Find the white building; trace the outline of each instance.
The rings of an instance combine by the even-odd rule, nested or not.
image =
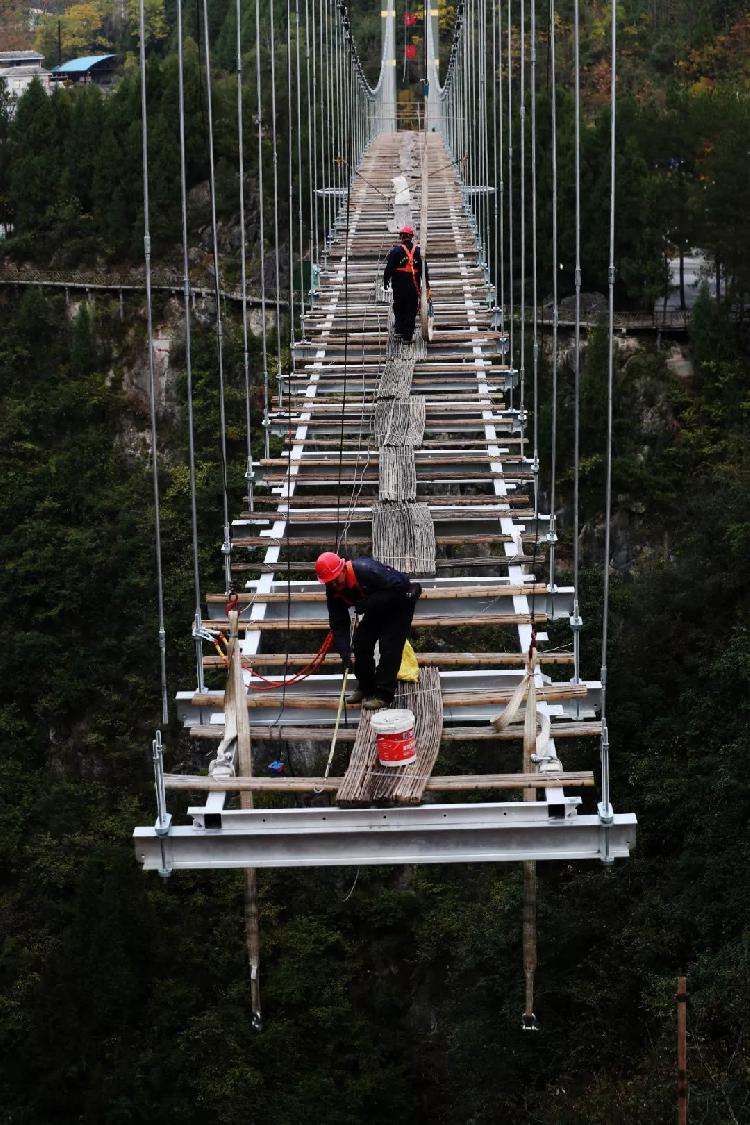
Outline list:
[[[36,77],[41,82],[45,90],[49,91],[49,72],[43,69],[42,64],[44,56],[36,51],[21,50],[17,51],[0,51],[0,79],[4,80],[6,88],[14,100],[18,99]]]

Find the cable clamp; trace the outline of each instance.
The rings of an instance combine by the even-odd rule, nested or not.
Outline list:
[[[583,625],[583,621],[580,614],[571,615],[569,621],[571,630],[578,632],[582,629]]]
[[[614,285],[616,276],[616,269],[614,265],[610,265],[608,269],[608,280],[610,285]]]
[[[216,632],[209,631],[204,625],[194,625],[192,631],[192,638],[195,640],[203,640],[213,645],[215,636],[218,635],[218,631]]]
[[[226,537],[220,549],[222,555],[226,557],[231,556],[232,548],[231,541]]]
[[[607,827],[612,824],[614,820],[614,813],[611,804],[600,802],[597,805],[597,811],[600,822]],[[602,860],[605,862],[612,862],[611,856],[609,859]]]
[[[576,267],[574,273],[574,279],[576,288],[580,288],[582,281],[581,271],[580,267]]]

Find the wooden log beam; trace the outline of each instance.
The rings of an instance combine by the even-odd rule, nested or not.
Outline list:
[[[277,742],[319,742],[330,743],[333,726],[301,727],[303,726],[255,724],[251,723],[252,736],[256,741]],[[444,726],[442,733],[442,743],[476,741],[516,741],[523,739],[523,726],[511,726],[500,732],[495,731],[491,724],[480,726]],[[587,737],[600,737],[602,724],[598,721],[562,721],[552,725],[551,735],[554,740]],[[189,736],[198,740],[217,741],[223,737],[224,727],[220,723],[201,726],[197,725],[187,728]],[[338,742],[354,742],[356,730],[352,727],[339,729]]]
[[[324,792],[336,793],[344,780],[342,777],[287,777],[277,778],[239,777],[217,780],[199,775],[186,775],[166,774],[164,780],[166,789],[178,791],[213,792],[245,792],[287,794],[293,793]],[[432,792],[455,792],[497,789],[518,790],[528,787],[542,788],[553,787],[592,787],[595,783],[593,771],[566,771],[557,773],[449,775],[429,777],[424,790]]]
[[[541,583],[515,584],[484,584],[486,585],[424,587],[419,601],[473,599],[485,600],[500,597],[532,595],[543,596],[548,593],[548,585]],[[286,603],[289,596],[285,591],[264,592],[260,593],[249,591],[237,594],[241,606],[254,604],[275,603]],[[325,589],[321,588],[304,591],[291,589],[291,598],[296,602],[306,602],[322,603],[326,601]],[[224,605],[227,600],[227,594],[207,594],[206,603],[210,605]]]
[[[338,695],[313,694],[305,696],[291,693],[276,693],[263,691],[246,696],[247,707],[251,709],[265,708],[312,709],[336,710],[338,706]],[[501,706],[509,701],[513,693],[513,688],[498,688],[492,691],[458,692],[445,692],[442,697],[445,707],[454,707],[496,705]],[[546,684],[537,688],[537,699],[554,702],[586,697],[588,689],[586,684],[565,684]],[[206,707],[220,711],[224,706],[224,692],[194,693],[190,704],[195,707]],[[350,705],[350,709],[355,710],[359,705]]]
[[[478,653],[456,652],[415,652],[419,666],[434,665],[445,668],[461,666],[479,666],[488,667],[513,666],[524,667],[526,662],[526,654],[517,652],[492,652]],[[307,666],[316,654],[310,653],[259,653],[242,661],[245,666],[268,668],[301,668]],[[547,653],[541,652],[538,657],[541,665],[573,665],[575,655],[571,652],[557,652]],[[222,667],[226,664],[220,656],[203,656],[203,664],[205,668]],[[324,657],[323,666],[330,665],[338,670],[341,662],[338,654],[329,653]]]
[[[547,613],[537,612],[533,616],[528,613],[445,615],[421,616],[414,621],[414,628],[443,627],[455,627],[464,625],[487,627],[501,625],[535,624],[539,625],[547,622]],[[311,630],[328,631],[328,620],[300,619],[272,619],[258,618],[239,621],[239,631],[268,630],[276,631],[289,630]],[[228,626],[227,618],[223,617],[204,621],[205,625],[224,631]]]

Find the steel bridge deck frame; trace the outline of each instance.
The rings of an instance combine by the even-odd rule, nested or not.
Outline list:
[[[488,613],[513,615],[521,654],[530,646],[532,597],[538,615],[568,616],[572,609],[572,589],[532,594],[533,577],[527,570],[533,520],[510,505],[515,491],[530,487],[532,462],[519,455],[520,416],[500,397],[518,382],[518,371],[498,361],[504,340],[490,325],[485,276],[472,260],[470,232],[458,190],[446,181],[438,204],[438,252],[430,251],[437,301],[453,325],[436,341],[413,372],[412,393],[425,394],[425,436],[442,435],[443,445],[414,445],[420,503],[430,506],[429,489],[459,485],[466,501],[476,483],[489,489],[457,510],[430,508],[438,536],[480,534],[498,542],[502,555],[487,558],[487,565],[504,571],[479,578],[419,579],[427,589],[445,591],[469,581],[478,587],[478,597],[428,598],[418,603],[416,622],[439,613],[446,628],[473,614],[481,627],[482,585],[509,586],[508,592],[493,593]],[[266,548],[260,576],[244,587],[254,603],[244,608],[240,650],[249,659],[259,652],[264,626],[279,627],[287,617],[286,593],[320,592],[315,581],[285,583],[281,552],[300,538],[328,543],[339,516],[336,500],[307,507],[304,498],[321,485],[339,484],[346,498],[356,483],[362,498],[349,530],[357,542],[368,537],[377,490],[377,455],[361,451],[315,448],[316,437],[373,426],[376,393],[385,356],[384,307],[377,304],[372,257],[388,217],[367,212],[369,192],[352,192],[349,241],[359,237],[369,261],[346,262],[342,230],[338,229],[314,308],[304,321],[309,337],[294,346],[292,371],[281,375],[281,392],[289,395],[293,415],[272,414],[270,426],[288,439],[282,458],[256,466],[278,508],[245,513],[232,524],[238,540]],[[195,869],[542,860],[609,860],[629,854],[635,840],[635,817],[620,814],[605,826],[600,817],[578,814],[579,798],[546,784],[543,771],[537,789],[546,800],[471,804],[428,804],[410,808],[227,810],[227,792],[209,792],[205,805],[188,810],[194,824],[170,827],[166,835],[153,828],[135,829],[135,853],[147,870]],[[481,723],[484,732],[524,673],[517,666],[465,670],[441,669],[445,729]],[[272,727],[330,729],[341,678],[323,674],[286,689],[281,700],[251,701],[253,732]],[[591,682],[575,698],[540,700],[539,709],[559,726],[569,720],[593,719],[600,700],[600,684]],[[178,714],[186,725],[224,726],[221,693],[201,704],[193,691],[178,693]],[[291,628],[326,627],[325,602],[307,599],[291,603]],[[368,160],[387,177],[395,136],[375,139]],[[453,437],[451,407],[464,437],[474,432],[478,445],[470,450]],[[206,623],[223,620],[223,604],[209,600]],[[359,712],[351,709],[342,724],[350,733]],[[343,313],[349,348],[344,369]],[[536,678],[540,690],[552,681],[540,673]],[[362,441],[378,449],[375,435]],[[486,700],[493,691],[502,697],[495,703]],[[546,530],[549,518],[540,514],[539,523]],[[479,506],[494,503],[491,514]]]
[[[193,826],[172,827],[167,837],[158,835],[156,828],[136,828],[134,835],[136,853],[145,870],[218,869],[403,864],[589,860],[607,862],[627,856],[634,844],[636,823],[634,814],[618,814],[607,827],[596,816],[575,814],[576,798],[565,798],[562,803],[533,802],[427,805],[414,808],[345,810],[340,809],[232,810],[192,808]]]

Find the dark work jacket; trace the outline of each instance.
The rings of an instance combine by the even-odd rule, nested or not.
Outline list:
[[[383,278],[383,286],[387,289],[389,284],[393,284],[394,294],[397,298],[403,295],[417,294],[410,272],[397,272],[400,267],[407,265],[408,259],[403,244],[396,244],[390,251],[387,258]],[[416,276],[417,288],[421,288],[421,280],[422,262],[420,249],[418,244],[414,250],[414,265]],[[425,261],[425,280],[429,287],[429,269]],[[413,243],[409,242],[408,245],[411,250]]]
[[[347,588],[338,595],[329,584],[326,588],[327,602],[330,627],[333,633],[335,646],[343,660],[348,660],[351,651],[349,607],[354,606],[358,614],[383,608],[386,612],[386,604],[391,596],[405,596],[411,587],[410,579],[398,570],[368,557],[362,557],[351,561],[359,589]]]

